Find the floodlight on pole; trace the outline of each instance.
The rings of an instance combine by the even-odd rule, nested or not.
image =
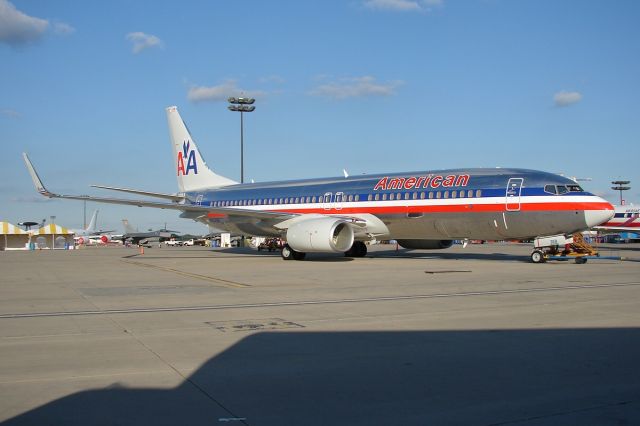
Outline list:
[[[251,105],[255,102],[255,98],[235,97],[229,97],[227,101],[231,104],[228,107],[229,110],[235,112],[240,112],[240,118],[241,116],[240,125],[240,131],[241,165],[241,183],[244,183],[244,171],[243,158],[244,154],[243,141],[243,114],[246,112],[252,112],[255,110],[255,106]]]
[[[631,182],[629,181],[618,180],[616,181],[612,181],[611,183],[616,186],[612,186],[611,189],[621,192],[620,193],[620,205],[624,205],[624,202],[622,194],[623,191],[630,190],[631,188],[630,186],[626,186]]]

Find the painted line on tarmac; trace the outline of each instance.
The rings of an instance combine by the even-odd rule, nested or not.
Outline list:
[[[203,280],[220,284],[226,287],[243,288],[251,287],[251,285],[236,282],[219,278],[183,271],[163,266],[150,264],[146,263],[129,260],[121,260],[122,262],[133,265],[137,266],[146,267],[154,269],[158,269],[163,271],[170,272],[180,275],[192,278]]]
[[[84,316],[99,315],[172,312],[218,310],[295,306],[373,302],[411,300],[464,297],[500,295],[526,293],[539,293],[559,291],[593,289],[640,286],[640,282],[631,282],[629,283],[618,283],[568,286],[562,287],[547,287],[516,289],[492,290],[486,291],[417,295],[395,296],[388,296],[361,298],[333,299],[321,300],[268,302],[256,303],[209,305],[173,307],[139,308],[76,311],[0,314],[0,319],[10,319],[44,317]]]

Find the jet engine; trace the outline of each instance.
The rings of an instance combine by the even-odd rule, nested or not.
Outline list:
[[[102,243],[105,244],[111,241],[111,236],[109,235],[101,235],[100,238],[99,238]]]
[[[75,240],[78,245],[89,244],[90,242],[90,238],[87,236],[79,236],[75,238]]]
[[[353,230],[346,221],[330,217],[322,217],[303,220],[290,226],[286,233],[286,241],[293,250],[304,253],[309,252],[345,252],[351,248],[354,240],[354,234]]]
[[[445,249],[451,247],[453,244],[453,240],[438,240],[416,239],[407,239],[405,240],[397,240],[398,244],[403,247],[409,249]]]

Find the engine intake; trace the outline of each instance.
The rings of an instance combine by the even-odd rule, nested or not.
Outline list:
[[[453,240],[438,240],[416,239],[407,239],[405,240],[397,240],[398,244],[403,247],[409,249],[445,249],[451,247],[453,244]]]
[[[346,221],[329,217],[323,217],[304,220],[296,223],[289,227],[286,234],[287,243],[295,250],[301,252],[345,252],[350,249],[353,244],[354,238],[354,233],[352,229]]]

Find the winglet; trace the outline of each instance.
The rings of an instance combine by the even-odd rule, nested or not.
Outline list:
[[[23,158],[30,174],[37,191],[44,196],[52,198],[53,194],[46,189],[43,184],[31,162],[28,157],[26,153],[23,152]]]

